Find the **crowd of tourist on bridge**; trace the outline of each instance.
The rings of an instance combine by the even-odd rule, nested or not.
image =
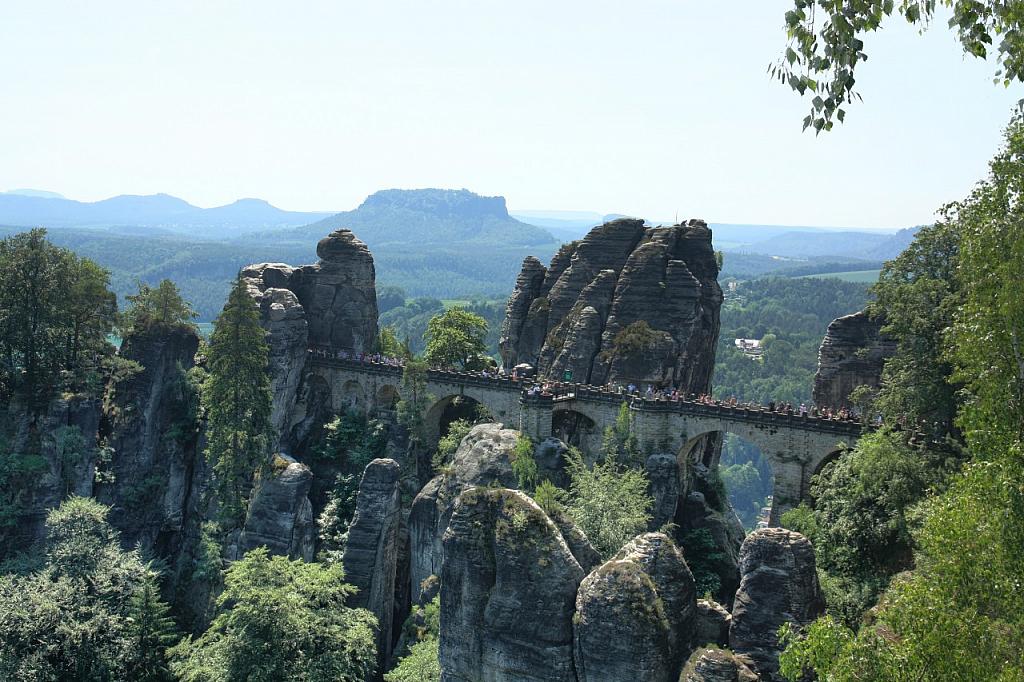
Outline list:
[[[712,406],[752,410],[820,419],[844,421],[861,421],[861,416],[856,410],[844,407],[840,409],[821,408],[803,403],[796,406],[788,402],[770,402],[766,405],[739,401],[734,396],[726,399],[715,398],[708,394],[688,394],[673,387],[658,387],[652,384],[642,387],[633,383],[610,386],[585,387],[591,390],[617,394],[623,397],[643,398],[651,401],[692,402]],[[567,382],[548,381],[534,382],[532,369],[521,365],[509,370],[495,365],[476,371],[461,371],[487,379],[492,379],[530,382],[523,388],[524,394],[531,396],[565,397],[573,394],[580,385]],[[307,350],[312,357],[330,360],[337,360],[400,368],[406,363],[404,358],[385,355],[378,352],[372,353],[351,350],[320,347],[312,347]],[[431,367],[438,371],[454,371],[446,367]]]

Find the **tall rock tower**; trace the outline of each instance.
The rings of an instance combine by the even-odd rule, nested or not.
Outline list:
[[[525,362],[536,367],[540,376],[591,384],[630,383],[668,387],[699,393],[709,390],[714,364],[722,296],[710,230],[701,219],[668,227],[645,228],[643,220],[621,219],[594,228],[584,239],[564,245],[546,269],[535,257],[526,258],[507,307],[500,342],[503,361],[507,368]]]
[[[242,271],[250,292],[260,308],[262,325],[267,329],[270,349],[270,372],[273,395],[272,420],[280,439],[279,447],[290,448],[302,440],[329,392],[322,379],[306,372],[307,349],[311,346],[345,349],[359,352],[372,350],[378,333],[374,261],[369,249],[348,229],[338,229],[318,242],[317,251],[320,260],[317,264],[294,267],[278,263],[266,263],[247,266]]]

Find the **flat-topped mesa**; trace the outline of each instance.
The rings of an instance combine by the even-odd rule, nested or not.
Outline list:
[[[545,269],[536,258],[527,257],[508,303],[500,341],[503,363],[509,368],[524,362],[536,367],[540,376],[596,385],[615,383],[651,384],[699,393],[709,390],[717,340],[722,293],[717,281],[718,270],[709,229],[704,221],[695,219],[674,226],[649,228],[639,219],[619,219],[594,228],[584,239],[564,245]]]
[[[290,445],[288,433],[292,425],[291,413],[300,394],[309,345],[369,351],[373,348],[378,332],[374,261],[368,247],[349,230],[339,228],[318,242],[317,251],[320,260],[317,264],[294,267],[279,263],[264,263],[247,266],[241,271],[251,294],[260,307],[261,323],[268,332],[270,376],[273,395],[272,420],[284,446]]]

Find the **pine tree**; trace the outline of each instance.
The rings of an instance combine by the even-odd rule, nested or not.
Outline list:
[[[170,616],[170,607],[161,600],[154,576],[150,576],[132,596],[129,607],[130,623],[130,634],[132,657],[126,663],[126,676],[130,679],[142,682],[161,682],[174,679],[169,669],[166,653],[167,649],[176,643],[178,639],[174,622]]]
[[[245,282],[239,275],[229,295],[226,305],[217,320],[210,341],[207,365],[208,377],[204,385],[203,396],[208,418],[206,455],[213,468],[217,498],[220,505],[220,521],[225,527],[240,526],[244,520],[248,497],[254,473],[265,463],[271,438],[271,393],[267,368],[269,352],[256,304],[248,294]]]

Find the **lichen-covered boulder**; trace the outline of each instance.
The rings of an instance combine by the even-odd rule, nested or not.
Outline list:
[[[695,651],[687,662],[678,682],[758,682],[759,678],[749,667],[749,659],[724,649],[710,648],[703,648]]]
[[[653,682],[675,682],[690,645],[696,623],[696,607],[694,581],[679,549],[665,534],[645,533],[626,544],[614,558],[591,572],[580,586],[576,601],[575,632],[575,656],[578,679],[582,682],[595,682],[609,680],[643,680]]]
[[[346,581],[358,589],[350,600],[352,606],[369,609],[378,619],[377,649],[380,660],[385,661],[390,651],[393,633],[393,620],[395,612],[396,578],[399,562],[402,515],[399,487],[400,466],[392,459],[374,459],[365,467],[360,484],[355,510],[349,529],[343,560]]]
[[[735,651],[749,656],[762,679],[782,681],[778,674],[778,656],[780,649],[777,633],[782,623],[791,623],[799,627],[806,626],[824,612],[825,602],[818,582],[813,546],[803,535],[783,528],[758,529],[747,537],[741,548],[739,566],[741,581],[734,601],[730,634],[730,646]]]
[[[279,453],[274,455],[267,475],[259,481],[252,494],[245,522],[237,543],[237,558],[241,558],[247,551],[264,545],[271,554],[288,556],[312,562],[316,536],[316,527],[308,494],[312,483],[312,473],[308,467],[287,455]]]
[[[695,646],[713,645],[722,647],[729,646],[729,632],[732,618],[730,613],[723,606],[712,600],[706,599],[697,599],[697,618],[693,642]]]
[[[576,590],[584,574],[558,529],[534,501],[521,492],[506,489],[478,487],[460,494],[444,538],[444,560],[441,572],[440,660],[444,682],[510,682],[514,681],[577,682],[573,659],[573,619]]]

